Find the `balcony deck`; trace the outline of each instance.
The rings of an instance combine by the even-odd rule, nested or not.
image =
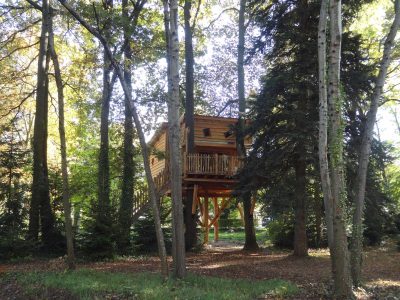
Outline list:
[[[217,154],[187,154],[184,160],[183,171],[184,177],[187,177],[191,175],[196,175],[219,176],[226,177],[230,178],[237,174],[242,165],[242,161],[240,160],[238,156],[233,156]]]
[[[200,154],[197,153],[193,154],[188,154],[184,155],[182,163],[182,175],[184,181],[201,182],[218,183],[225,184],[237,182],[234,177],[243,165],[243,161],[238,156],[234,156],[221,154]],[[160,192],[166,189],[166,187],[169,183],[169,169],[168,166],[159,173],[154,178],[155,185]]]

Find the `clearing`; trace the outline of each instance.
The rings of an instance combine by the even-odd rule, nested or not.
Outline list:
[[[0,299],[171,299],[253,299],[273,299],[277,298],[306,299],[325,299],[329,293],[330,285],[330,263],[328,250],[310,250],[310,257],[300,259],[293,257],[289,251],[264,248],[256,252],[244,252],[238,244],[231,241],[221,241],[210,246],[202,252],[188,254],[187,263],[189,275],[187,279],[177,282],[169,281],[163,283],[158,275],[159,269],[158,258],[151,256],[117,259],[109,262],[83,263],[78,265],[77,271],[70,273],[64,271],[65,267],[62,259],[40,260],[0,265]],[[366,287],[357,291],[358,299],[400,299],[400,254],[391,242],[378,248],[370,248],[366,251],[363,273]]]

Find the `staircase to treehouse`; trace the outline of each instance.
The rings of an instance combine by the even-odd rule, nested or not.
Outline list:
[[[144,212],[151,207],[148,185],[137,188],[134,194],[133,207],[133,214],[132,219],[133,223],[138,220],[140,216],[142,216]],[[153,179],[156,187],[156,191],[159,199],[161,202],[161,196],[165,194],[165,193],[169,188],[169,175],[168,177],[169,172],[168,170],[164,170]]]
[[[182,174],[183,182],[188,181],[213,181],[217,182],[224,179],[231,180],[242,166],[244,162],[237,156],[218,154],[203,154],[195,153],[183,155]],[[147,186],[143,186],[135,191],[133,207],[133,221],[135,222],[151,205],[149,199],[149,192]],[[170,175],[168,164],[153,178],[156,187],[156,191],[159,198],[168,193],[170,188]]]

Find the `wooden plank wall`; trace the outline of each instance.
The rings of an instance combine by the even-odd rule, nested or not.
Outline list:
[[[164,159],[160,159],[155,155],[151,154],[150,157],[150,162],[151,172],[153,177],[157,176],[165,167],[166,160]],[[160,136],[155,142],[153,146],[153,148],[158,152],[163,152],[165,157],[166,153],[166,130],[164,130],[162,134]]]
[[[201,116],[197,115],[195,118],[195,142],[196,146],[203,147],[215,147],[217,152],[219,148],[229,148],[236,149],[236,135],[231,133],[231,135],[227,137],[225,135],[226,132],[230,131],[231,127],[237,123],[237,119],[231,118],[221,118],[206,116]],[[204,129],[209,128],[210,132],[210,136],[204,136]],[[251,145],[251,139],[249,136],[246,140],[246,145]]]

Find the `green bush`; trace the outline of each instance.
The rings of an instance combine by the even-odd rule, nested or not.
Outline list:
[[[38,245],[32,242],[26,240],[21,237],[17,237],[10,235],[1,236],[0,241],[0,261],[6,261],[15,259],[24,258],[30,256],[34,249],[38,249]]]
[[[270,238],[273,244],[278,247],[289,248],[293,248],[294,230],[293,223],[290,218],[286,219],[282,217],[281,218],[270,221],[267,226],[267,231]]]
[[[96,205],[92,204],[89,215],[82,221],[83,228],[81,233],[76,237],[78,246],[77,248],[83,255],[85,257],[91,260],[96,260],[109,259],[114,257],[116,248],[115,238],[116,228],[115,215],[114,210],[110,208],[101,213],[100,209]]]
[[[154,216],[150,213],[146,213],[134,224],[132,236],[133,244],[133,249],[135,253],[140,254],[144,254],[157,252],[157,241],[154,222]],[[167,251],[170,252],[172,245],[172,232],[171,228],[163,228],[165,243]]]

